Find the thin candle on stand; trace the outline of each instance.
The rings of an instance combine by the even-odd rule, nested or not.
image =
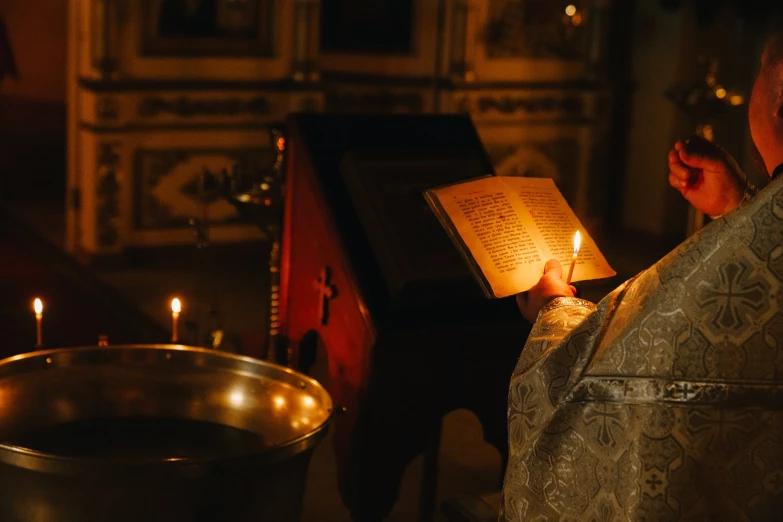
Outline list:
[[[36,331],[37,339],[36,346],[41,348],[42,344],[42,316],[43,306],[42,302],[40,298],[35,298],[33,305],[35,313],[36,321]]]
[[[571,280],[581,243],[581,239],[580,232],[577,230],[574,237],[574,250],[569,270],[567,278],[566,283],[570,285]]]
[[[179,315],[181,311],[181,303],[178,298],[174,298],[171,302],[172,320],[172,333],[171,342],[178,342],[178,321]]]

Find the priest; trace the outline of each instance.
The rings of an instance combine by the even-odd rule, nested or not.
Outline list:
[[[692,140],[678,143],[670,155],[670,182],[696,207],[717,219],[649,269],[619,287],[596,305],[576,298],[562,276],[562,266],[550,260],[538,285],[517,299],[521,312],[536,323],[512,376],[509,394],[509,457],[504,484],[500,521],[783,521],[783,179],[774,179],[757,195],[736,166],[720,149]],[[783,161],[783,39],[779,33],[768,41],[749,105],[751,135],[768,171],[777,174]]]

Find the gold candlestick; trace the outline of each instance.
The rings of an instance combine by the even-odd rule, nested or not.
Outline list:
[[[178,320],[181,310],[181,303],[178,298],[174,298],[171,303],[172,317],[172,333],[171,342],[178,342]]]
[[[37,339],[36,346],[41,348],[42,344],[42,316],[43,306],[42,302],[40,298],[35,298],[33,305],[35,313],[36,321],[36,335]]]
[[[577,230],[574,237],[574,250],[568,274],[567,278],[566,283],[570,285],[571,280],[581,243],[581,239],[580,232]]]

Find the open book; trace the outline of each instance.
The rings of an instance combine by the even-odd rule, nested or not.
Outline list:
[[[528,290],[536,284],[542,276],[545,263],[551,259],[558,259],[563,266],[563,279],[567,277],[574,250],[574,235],[578,229],[581,236],[581,244],[571,282],[609,277],[616,275],[550,178],[488,176],[472,180],[426,190],[425,197],[454,243],[465,258],[487,297],[501,298]]]

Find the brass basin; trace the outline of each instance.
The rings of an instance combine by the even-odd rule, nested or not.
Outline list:
[[[107,520],[294,521],[299,519],[307,469],[312,450],[325,435],[333,405],[325,389],[309,377],[271,363],[216,351],[176,345],[127,345],[123,346],[68,348],[28,353],[0,361],[0,492],[0,520],[103,521]]]

